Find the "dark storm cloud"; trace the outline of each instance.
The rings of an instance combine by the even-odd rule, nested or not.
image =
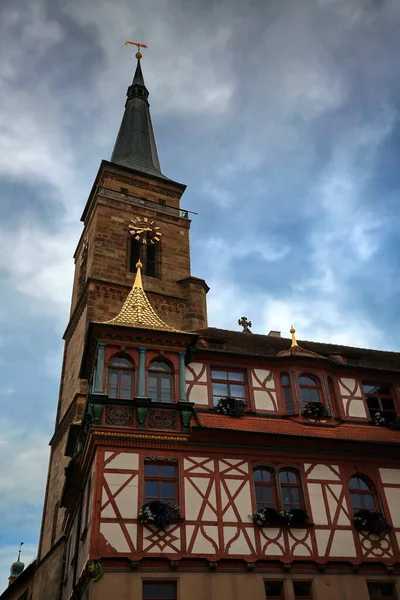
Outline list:
[[[0,511],[13,517],[5,533],[4,545],[36,541],[47,454],[57,396],[62,332],[68,318],[73,252],[81,231],[79,218],[101,159],[110,157],[135,63],[132,50],[122,45],[126,39],[148,42],[143,65],[163,173],[189,185],[181,204],[197,213],[192,224],[192,274],[205,278],[211,286],[209,297],[210,325],[235,328],[238,317],[246,313],[260,332],[297,326],[301,337],[386,348],[396,347],[400,328],[396,313],[399,300],[398,267],[399,259],[398,190],[400,76],[396,57],[400,55],[400,5],[398,0],[248,0],[191,1],[183,0],[37,0],[33,2],[8,0],[1,5],[0,34],[2,46],[0,134],[0,211],[2,307],[0,313],[1,376],[3,405],[2,452],[13,482],[0,470],[3,495]],[[27,483],[32,491],[32,506],[22,503]],[[235,298],[235,314],[226,310]],[[0,555],[8,568],[9,556]]]

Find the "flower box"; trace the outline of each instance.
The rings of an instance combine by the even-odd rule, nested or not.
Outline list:
[[[391,527],[383,515],[379,512],[365,509],[357,511],[354,515],[353,521],[356,529],[361,532],[368,532],[377,535],[382,535],[388,533],[391,529]]]
[[[329,415],[327,408],[325,405],[319,402],[310,402],[304,407],[302,415],[306,417],[314,419],[323,418],[327,418]]]
[[[175,522],[180,515],[180,508],[177,504],[167,503],[155,500],[143,505],[139,512],[139,521],[143,524],[150,525],[163,530]]]
[[[236,398],[224,397],[226,398],[221,398],[216,406],[216,410],[218,414],[221,414],[234,417],[240,417],[245,414],[247,409],[247,405],[245,401]]]
[[[302,509],[279,510],[269,507],[263,507],[252,513],[251,517],[255,525],[262,527],[280,527],[284,526],[291,527],[302,527],[308,524],[308,512]]]

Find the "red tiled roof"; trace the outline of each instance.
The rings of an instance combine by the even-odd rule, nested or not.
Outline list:
[[[223,415],[209,414],[199,413],[200,422],[205,427],[213,429],[220,429],[259,433],[265,433],[283,435],[330,439],[356,441],[378,443],[395,443],[400,444],[400,431],[394,431],[386,428],[359,424],[348,424],[344,423],[340,424],[336,427],[326,427],[310,425],[296,421],[287,419],[266,418],[258,418],[247,416],[236,418]]]

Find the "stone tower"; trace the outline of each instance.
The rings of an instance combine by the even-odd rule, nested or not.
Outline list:
[[[207,327],[206,296],[208,288],[204,280],[191,276],[189,238],[190,221],[188,212],[180,207],[180,200],[186,186],[168,178],[161,172],[149,109],[148,91],[145,85],[139,58],[132,83],[128,88],[124,113],[110,162],[102,161],[82,215],[83,231],[75,252],[75,270],[70,317],[64,336],[65,344],[58,407],[54,434],[50,443],[51,451],[35,579],[34,598],[58,598],[57,586],[61,573],[64,553],[63,538],[64,509],[61,502],[64,483],[64,470],[68,463],[65,453],[74,424],[80,422],[86,401],[88,390],[87,380],[79,377],[85,336],[89,322],[103,322],[117,315],[133,284],[138,258],[142,263],[143,286],[152,305],[164,322],[178,329],[186,331]],[[150,239],[151,228],[157,232],[157,240]]]

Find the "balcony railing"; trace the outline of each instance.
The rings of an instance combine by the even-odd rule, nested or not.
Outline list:
[[[197,214],[195,212],[170,206],[166,204],[156,202],[126,193],[119,192],[110,188],[102,187],[98,190],[102,196],[120,201],[123,201],[134,205],[143,207],[149,210],[169,215],[180,218],[189,219],[189,214]]]

